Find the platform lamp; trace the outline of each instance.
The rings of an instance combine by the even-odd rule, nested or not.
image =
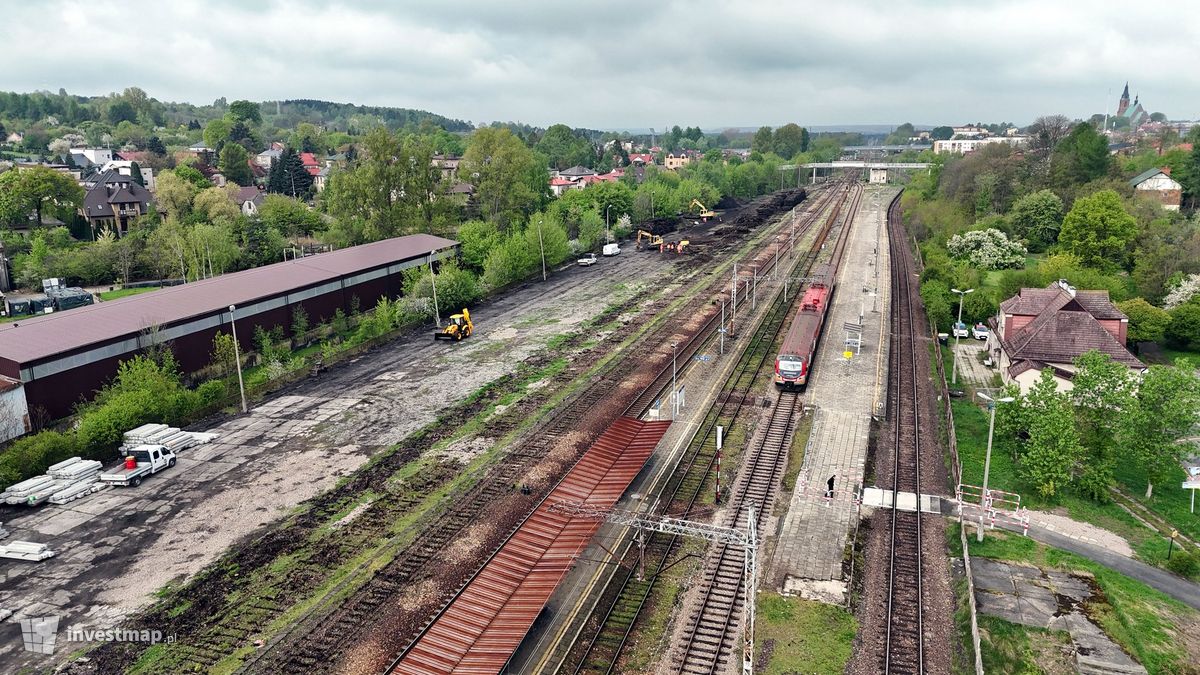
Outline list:
[[[231,328],[235,353],[235,359],[237,370],[242,412],[247,413],[248,409],[240,358],[240,350],[238,342],[236,330],[235,315],[236,306],[231,304],[229,308],[231,316]]]
[[[962,312],[965,295],[974,292],[975,289],[960,290],[952,287],[951,292],[959,294],[960,300],[957,318],[957,323],[961,325]],[[951,384],[956,384],[958,355],[959,337],[955,330],[955,346],[952,364],[952,377]]]
[[[990,415],[988,439],[986,448],[985,463],[981,497],[979,527],[977,533],[977,542],[982,542],[984,535],[984,514],[987,501],[991,454],[993,441],[996,410],[997,405],[1003,403],[1011,403],[1015,401],[1014,397],[993,398],[982,392],[977,392],[977,396],[987,402]]]

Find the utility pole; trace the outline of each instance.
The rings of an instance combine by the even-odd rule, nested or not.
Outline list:
[[[241,398],[242,413],[248,412],[248,408],[244,385],[242,370],[240,359],[240,352],[236,330],[235,315],[236,305],[230,305],[229,308],[231,316],[231,328],[235,352],[235,361],[237,369],[239,387]]]
[[[724,351],[724,338],[726,330],[725,325],[725,299],[722,297],[721,323],[718,331],[719,333],[719,339],[720,349],[719,354],[723,357]]]
[[[672,406],[672,420],[675,420],[678,414],[678,400],[677,377],[677,369],[676,365],[677,347],[677,343],[672,343],[672,392],[671,396]]]
[[[435,319],[437,328],[441,328],[440,323],[440,315],[436,292],[436,277],[432,265],[432,251],[428,258],[428,263],[431,276],[432,291],[435,314]]]
[[[996,400],[981,392],[977,392],[977,395],[987,401],[990,415],[988,438],[986,449],[984,473],[981,498],[979,524],[977,532],[977,542],[982,542],[984,537],[984,519],[987,507],[990,502],[988,491],[988,485],[996,409],[998,403],[1010,403],[1016,400],[1012,397],[1004,397]]]
[[[611,204],[606,205],[605,212],[605,221],[606,231],[605,244],[610,243],[609,211],[611,207]]]
[[[546,281],[547,277],[546,266],[542,233],[542,220],[539,218],[538,225],[539,246],[541,253],[541,257],[543,277],[543,281]]]
[[[960,336],[958,334],[958,327],[961,323],[963,304],[966,294],[972,293],[975,289],[960,290],[951,288],[952,292],[960,295],[960,301],[956,323],[954,327],[955,337],[955,345],[952,363],[952,377],[951,384],[956,384],[957,368]]]

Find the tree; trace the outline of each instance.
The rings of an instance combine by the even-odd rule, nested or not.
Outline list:
[[[199,190],[195,185],[179,175],[179,168],[174,170],[162,172],[156,180],[156,204],[166,211],[167,218],[177,220],[181,219],[191,211],[193,200]]]
[[[1049,115],[1038,117],[1030,126],[1028,131],[1031,138],[1031,149],[1037,152],[1048,156],[1055,148],[1061,140],[1067,136],[1071,129],[1071,121],[1063,115]]]
[[[1054,179],[1059,185],[1082,184],[1101,178],[1107,174],[1111,163],[1107,140],[1088,123],[1080,123],[1073,128],[1068,136],[1055,147],[1052,158],[1051,169]]]
[[[551,212],[539,212],[531,215],[525,230],[525,236],[528,248],[533,251],[540,265],[541,259],[544,253],[545,264],[548,270],[566,260],[570,253],[569,239],[566,230],[558,218]]]
[[[1178,279],[1178,281],[1170,285],[1169,291],[1163,300],[1163,305],[1164,309],[1170,310],[1188,302],[1200,294],[1200,274],[1189,274]]]
[[[1072,410],[1067,396],[1057,391],[1052,369],[1047,368],[1042,370],[1040,379],[1031,389],[1026,398],[1026,405],[1028,410],[1029,438],[1020,465],[1021,475],[1034,486],[1043,497],[1051,497],[1065,489],[1071,481],[1071,470],[1083,456],[1076,429]]]
[[[806,149],[806,131],[795,123],[788,123],[775,130],[772,145],[775,153],[786,159],[790,159]]]
[[[220,151],[224,145],[229,139],[233,123],[223,117],[209,121],[203,132],[203,138],[206,145],[210,148],[216,151]]]
[[[550,166],[556,169],[561,170],[580,165],[591,167],[595,159],[592,145],[586,138],[578,137],[568,126],[561,124],[555,124],[548,128],[534,148],[548,159]]]
[[[295,150],[291,148],[286,148],[277,160],[273,160],[267,187],[269,192],[284,194],[297,198],[305,198],[309,195],[313,182],[313,178],[303,166],[303,162]]]
[[[485,217],[496,221],[503,229],[524,220],[524,214],[531,212],[548,200],[548,174],[545,163],[506,128],[485,128],[478,130],[472,135],[460,166],[460,177],[476,185],[476,198]]]
[[[933,140],[948,140],[953,137],[954,133],[953,128],[949,126],[939,126],[932,129],[930,133],[930,138]]]
[[[0,175],[0,219],[11,224],[22,221],[33,213],[39,226],[43,224],[44,213],[50,212],[63,217],[75,212],[83,204],[84,190],[70,176],[40,165],[17,171],[8,171]]]
[[[1108,491],[1112,483],[1117,450],[1116,441],[1119,416],[1130,406],[1136,383],[1129,369],[1102,352],[1090,350],[1074,360],[1075,372],[1069,397],[1075,410],[1076,428],[1082,447],[1087,451],[1087,458],[1077,466],[1077,483],[1081,491],[1096,500],[1106,500]]]
[[[1135,395],[1120,416],[1120,442],[1139,462],[1147,474],[1146,500],[1151,498],[1154,484],[1164,482],[1179,473],[1180,461],[1194,453],[1194,442],[1180,442],[1193,434],[1196,425],[1200,423],[1200,382],[1190,367],[1152,365],[1142,377]]]
[[[110,124],[116,125],[123,121],[135,122],[137,118],[137,112],[131,103],[122,99],[117,99],[110,104],[106,112],[106,118]]]
[[[505,238],[501,244],[492,248],[485,261],[483,279],[486,286],[493,290],[505,287],[527,277],[540,262],[537,249],[530,250],[523,232],[513,231]]]
[[[138,184],[144,187],[145,185],[145,180],[141,172],[141,167],[137,161],[132,161],[130,167],[130,174],[132,179]]]
[[[236,366],[237,353],[233,338],[231,334],[218,330],[214,336],[212,343],[212,367],[226,377],[233,373]]]
[[[248,153],[244,147],[236,143],[228,143],[221,150],[219,154],[219,168],[226,180],[241,186],[248,186],[253,184],[253,176],[248,162],[249,158]]]
[[[259,219],[243,219],[239,221],[240,229],[239,234],[243,260],[247,266],[256,267],[275,262],[280,261],[286,243],[284,237],[280,232]],[[268,199],[275,197],[282,199],[288,198],[272,194]]]
[[[751,147],[752,151],[762,153],[767,153],[772,151],[774,146],[773,132],[771,127],[767,126],[761,126],[755,133],[752,139]]]
[[[1118,309],[1129,317],[1129,325],[1127,337],[1128,342],[1135,344],[1142,342],[1160,342],[1164,338],[1165,331],[1171,320],[1170,314],[1165,310],[1158,308],[1141,298],[1135,298],[1127,301],[1116,303]]]
[[[235,100],[229,104],[229,108],[228,113],[236,120],[257,124],[261,123],[262,119],[259,105],[250,101],[244,100]]]
[[[999,229],[990,228],[985,230],[973,230],[952,237],[946,244],[947,250],[952,258],[968,261],[973,267],[982,270],[992,270],[1023,267],[1027,250],[1019,243],[1012,241]]]
[[[157,135],[152,135],[147,140],[145,149],[150,152],[156,155],[165,156],[167,151],[165,146]]]
[[[1077,256],[1083,264],[1098,270],[1111,271],[1124,267],[1128,260],[1132,244],[1137,234],[1137,220],[1126,212],[1118,194],[1111,190],[1102,190],[1092,195],[1078,199],[1065,217],[1059,236],[1059,246],[1065,251]]]
[[[1169,311],[1170,321],[1164,332],[1165,339],[1170,343],[1179,347],[1191,349],[1200,348],[1200,302],[1190,302],[1179,306]]]
[[[1051,190],[1043,189],[1019,198],[1013,205],[1007,216],[1010,225],[1015,235],[1026,240],[1032,252],[1043,252],[1050,246],[1056,243],[1063,218],[1063,201]]]
[[[463,261],[470,267],[479,270],[483,270],[485,262],[492,250],[501,244],[503,238],[494,222],[479,220],[471,220],[462,224],[458,230],[457,237],[461,246],[460,250]]]
[[[208,221],[213,222],[221,220],[231,223],[240,217],[241,212],[233,198],[236,193],[236,186],[227,185],[226,187],[211,187],[199,192],[194,198],[192,207],[194,212],[202,216]]]
[[[262,203],[258,208],[258,216],[260,220],[274,230],[288,237],[300,237],[309,236],[324,229],[324,224],[319,215],[310,209],[301,201],[283,195],[271,194],[266,196]]]

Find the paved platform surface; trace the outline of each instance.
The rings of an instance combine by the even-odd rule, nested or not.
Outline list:
[[[799,592],[804,580],[841,581],[843,552],[857,513],[855,496],[863,480],[872,414],[883,414],[886,399],[890,280],[886,218],[887,206],[896,193],[895,187],[868,186],[852,226],[833,301],[806,396],[808,405],[817,407],[812,430],[806,449],[802,470],[790,499],[789,508],[777,530],[778,536],[767,579],[777,581],[785,592]],[[845,323],[860,323],[864,326],[862,351],[848,359],[844,358]],[[827,480],[835,476],[833,496],[826,497]]]

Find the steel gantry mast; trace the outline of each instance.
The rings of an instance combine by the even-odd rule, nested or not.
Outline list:
[[[575,517],[611,523],[642,531],[684,536],[741,547],[745,550],[743,570],[743,582],[745,590],[742,665],[742,675],[751,675],[753,668],[753,643],[756,609],[756,594],[758,574],[757,549],[758,544],[754,504],[747,506],[747,519],[745,528],[728,527],[652,514],[601,508],[581,502],[559,501],[550,506],[549,511],[562,513]],[[645,542],[639,537],[637,545],[642,546]]]

